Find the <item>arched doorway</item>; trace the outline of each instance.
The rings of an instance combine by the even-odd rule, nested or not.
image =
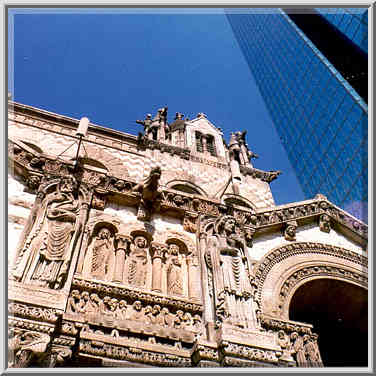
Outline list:
[[[354,284],[330,278],[323,278],[308,281],[299,287],[295,292],[290,302],[289,309],[289,319],[312,324],[315,332],[319,334],[319,346],[323,362],[325,367],[366,367],[368,363],[368,303],[367,290]]]

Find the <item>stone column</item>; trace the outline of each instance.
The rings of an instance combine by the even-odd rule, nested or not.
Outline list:
[[[117,234],[115,238],[116,242],[115,257],[115,267],[114,271],[113,282],[120,283],[124,282],[123,281],[123,276],[125,260],[125,256],[132,239],[128,236],[121,234]]]
[[[209,154],[209,152],[207,148],[207,140],[206,136],[202,135],[201,137],[202,143],[203,153],[205,154]]]
[[[188,256],[187,260],[188,272],[188,292],[189,298],[196,299],[194,300],[199,300],[201,296],[200,295],[200,289],[199,287],[200,283],[199,272],[198,266],[199,268],[198,256],[194,254]]]
[[[151,245],[152,265],[152,291],[161,292],[162,292],[162,280],[161,276],[162,268],[162,259],[163,259],[166,252],[167,252],[167,248],[165,244],[157,243],[153,242]]]

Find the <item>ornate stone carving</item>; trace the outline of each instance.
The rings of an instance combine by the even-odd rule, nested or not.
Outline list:
[[[125,360],[142,363],[151,364],[157,366],[186,367],[191,367],[191,359],[187,357],[184,357],[172,354],[165,354],[157,352],[153,352],[134,347],[127,347],[105,344],[98,346],[92,341],[84,339],[80,341],[79,349],[80,353],[116,359]]]
[[[167,266],[167,291],[169,295],[183,295],[183,283],[182,260],[183,257],[180,252],[179,246],[173,243],[169,245],[168,253]]]
[[[194,213],[191,213],[186,211],[184,216],[183,223],[184,230],[192,233],[196,233],[197,229],[197,225],[198,215]]]
[[[140,202],[139,204],[137,218],[144,221],[149,221],[153,212],[159,207],[160,201],[161,193],[159,189],[159,180],[161,176],[161,171],[160,167],[154,167],[151,171],[148,177],[143,182],[138,184],[133,188],[133,192],[137,193],[140,197]]]
[[[57,310],[53,309],[44,308],[13,302],[9,302],[8,306],[8,310],[10,314],[14,314],[15,315],[40,321],[52,322],[52,323],[56,322],[61,314]]]
[[[209,236],[207,240],[207,258],[212,265],[215,296],[215,303],[217,319],[221,322],[228,322],[236,326],[244,328],[257,328],[257,319],[255,313],[256,306],[253,297],[253,291],[251,285],[252,276],[251,272],[251,263],[245,252],[245,242],[244,237],[239,234],[241,230],[233,217],[225,216],[215,222],[213,235]]]
[[[330,217],[326,214],[321,214],[319,218],[319,226],[320,230],[324,232],[329,233],[331,228],[330,221]]]
[[[8,367],[17,368],[23,368],[28,367],[31,362],[36,358],[40,357],[45,352],[48,345],[50,341],[50,336],[47,334],[38,332],[30,331],[25,331],[15,328],[11,328],[11,335],[8,342],[8,354],[9,358],[8,363]]]
[[[286,223],[286,227],[284,231],[284,236],[286,240],[291,241],[295,241],[296,239],[296,230],[298,226],[296,221],[291,221]]]
[[[242,345],[226,341],[222,341],[222,352],[226,355],[230,355],[251,360],[276,363],[278,361],[277,352],[275,351],[256,348],[250,346]]]
[[[48,194],[42,201],[43,195],[37,200],[30,216],[28,226],[30,230],[17,253],[16,260],[12,273],[12,279],[54,289],[61,289],[65,282],[69,268],[72,255],[82,235],[82,226],[86,220],[87,206],[82,204],[81,199],[77,199],[77,182],[72,176],[66,176],[57,181],[52,181],[51,185],[57,182],[57,191]]]
[[[133,243],[130,247],[130,251],[129,255],[127,259],[127,284],[137,287],[141,287],[145,286],[147,269],[148,253],[148,241],[146,237],[142,235],[137,235],[134,239]]]
[[[191,312],[202,312],[203,308],[202,305],[196,302],[187,301],[183,299],[178,299],[171,297],[157,296],[151,293],[145,292],[137,291],[131,288],[121,287],[117,287],[104,284],[98,281],[90,281],[80,278],[74,278],[73,282],[73,286],[77,288],[89,289],[95,291],[99,293],[104,293],[131,299],[134,300],[139,300],[154,304],[167,305],[173,307],[177,309],[187,310]]]
[[[113,244],[113,237],[110,230],[106,227],[102,227],[98,232],[93,242],[92,255],[90,274],[93,278],[100,279],[104,280],[108,274],[109,270],[109,266],[110,258],[114,253]]]
[[[303,335],[303,340],[305,356],[307,363],[306,367],[323,367],[323,365],[320,353],[318,346],[317,339],[318,338],[317,334],[312,334],[311,336],[307,335]]]
[[[321,254],[332,255],[355,263],[367,268],[368,264],[367,258],[354,252],[347,250],[343,248],[325,244],[317,243],[306,242],[302,243],[294,243],[276,249],[272,252],[266,255],[261,263],[259,264],[255,273],[255,278],[254,282],[257,287],[256,299],[261,306],[261,293],[266,277],[274,265],[289,257],[300,254]],[[361,284],[366,286],[366,276],[361,276],[356,273],[351,275],[351,279],[356,281]],[[320,267],[316,266],[315,268],[309,269],[316,273],[324,273],[321,275],[328,275],[328,272],[335,269],[331,269],[327,266],[322,271]],[[340,272],[344,278],[347,274]],[[286,296],[285,291],[282,295]]]

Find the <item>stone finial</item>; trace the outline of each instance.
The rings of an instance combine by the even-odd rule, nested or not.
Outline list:
[[[319,193],[315,195],[314,199],[317,200],[327,200],[327,197],[324,195],[320,193]]]

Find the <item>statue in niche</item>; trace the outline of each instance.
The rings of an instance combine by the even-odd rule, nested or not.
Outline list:
[[[184,312],[182,310],[178,310],[176,313],[173,323],[174,328],[180,329],[184,329],[184,318],[183,320]]]
[[[253,290],[252,286],[253,276],[253,272],[251,269],[251,260],[247,258],[244,234],[234,218],[229,216],[224,216],[215,223],[214,230],[211,236],[208,237],[207,242],[206,260],[208,264],[212,266],[212,272],[213,276],[216,313],[218,324],[225,322],[238,327],[251,329],[259,326],[257,320],[256,313],[257,305],[253,298]]]
[[[72,176],[62,177],[55,192],[48,194],[42,203],[42,216],[41,220],[36,226],[36,233],[40,225],[43,238],[38,247],[37,241],[29,259],[29,266],[25,268],[29,276],[30,283],[43,287],[48,287],[54,289],[61,289],[66,279],[74,247],[80,232],[80,224],[81,220],[78,215],[80,211],[80,203],[76,199],[74,194],[77,190],[77,182]],[[72,243],[74,233],[76,236]]]
[[[90,275],[94,278],[102,280],[105,280],[109,270],[109,263],[110,257],[113,252],[113,238],[111,232],[108,228],[102,227],[98,232],[93,244],[92,253],[92,258],[91,262]]]
[[[201,330],[202,326],[202,321],[200,316],[201,315],[195,314],[192,319],[193,321],[193,326],[194,330],[199,331]]]
[[[146,282],[147,265],[148,257],[148,242],[145,236],[139,235],[134,238],[133,245],[132,243],[130,247],[130,253],[128,259],[128,270],[127,281],[129,285],[137,287],[144,287]]]
[[[159,189],[159,180],[161,177],[161,170],[159,166],[158,166],[151,169],[149,176],[142,182],[137,185],[131,190],[140,196],[140,200],[137,217],[140,220],[145,221],[149,221],[153,212],[157,210],[160,202],[161,193]]]
[[[182,267],[181,256],[179,250],[179,246],[176,244],[170,244],[168,254],[169,252],[169,257],[167,261],[167,290],[168,294],[173,295],[183,295],[183,284]]]

